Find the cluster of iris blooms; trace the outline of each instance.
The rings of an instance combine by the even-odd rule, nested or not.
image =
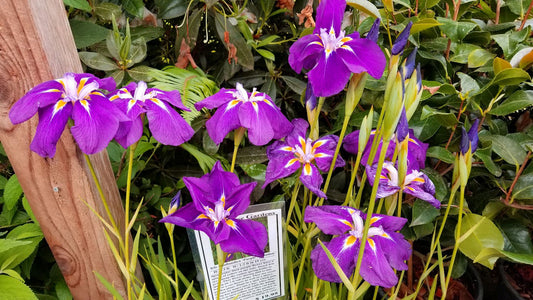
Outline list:
[[[182,104],[178,90],[169,92],[147,87],[146,82],[131,83],[117,90],[112,78],[99,79],[93,75],[68,73],[62,78],[42,83],[32,89],[13,106],[9,116],[14,124],[24,122],[37,113],[40,120],[30,149],[44,157],[54,157],[57,142],[69,120],[73,137],[84,153],[91,154],[102,151],[113,138],[125,148],[135,144],[143,134],[143,118],[147,118],[150,130],[154,138],[162,144],[177,146],[189,140],[195,132],[174,108],[189,110]],[[220,144],[231,130],[242,136],[246,130],[250,144],[261,146],[275,140],[267,149],[268,163],[264,187],[277,180],[298,173],[300,182],[318,197],[327,198],[321,188],[323,181],[322,172],[346,165],[338,153],[339,136],[331,135],[319,137],[308,134],[309,122],[303,119],[288,120],[268,95],[254,90],[248,93],[239,82],[235,89],[222,89],[215,94],[195,104],[196,109],[217,109],[206,125],[208,133],[215,144]],[[406,60],[398,74],[401,87],[402,109],[380,136],[376,152],[372,152],[376,132],[356,131],[345,136],[343,146],[347,152],[362,155],[362,162],[370,183],[379,182],[376,197],[381,198],[400,193],[406,193],[440,207],[440,201],[434,198],[435,186],[421,170],[425,167],[427,145],[418,140],[408,126],[408,120],[416,109],[422,88],[419,68],[415,71],[416,48]],[[387,60],[377,43],[379,20],[375,22],[366,38],[360,38],[358,31],[347,35],[341,27],[346,5],[345,0],[323,0],[317,10],[316,26],[313,33],[298,40],[290,47],[289,63],[296,72],[308,70],[307,108],[310,112],[317,108],[316,97],[326,97],[341,93],[351,77],[366,73],[378,80],[383,74]],[[363,233],[367,216],[354,207],[321,205],[305,208],[304,221],[314,223],[323,233],[335,236],[325,245],[345,274],[352,274],[355,270],[363,237],[367,239],[359,272],[363,279],[373,285],[392,287],[398,280],[394,270],[407,270],[405,262],[411,255],[411,246],[399,232],[407,220],[403,218],[377,214],[371,216],[368,231]],[[160,221],[205,232],[226,253],[240,252],[262,258],[268,238],[265,227],[258,222],[238,218],[250,205],[250,195],[257,183],[240,184],[239,179],[233,172],[226,172],[218,161],[210,173],[199,178],[183,177],[193,201],[178,209],[176,200],[172,211]],[[341,282],[341,278],[321,246],[317,246],[311,253],[312,266],[318,278],[333,282]],[[464,131],[460,159],[470,162],[472,153],[477,146],[477,122],[468,133]],[[401,55],[409,35],[410,23],[397,39],[391,50],[391,65]],[[376,154],[385,151],[383,164],[379,166]]]

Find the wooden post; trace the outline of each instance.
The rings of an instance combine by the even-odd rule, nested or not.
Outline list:
[[[112,297],[94,275],[95,271],[102,275],[116,287],[123,294],[125,290],[123,279],[105,238],[101,223],[89,209],[84,202],[96,209],[102,216],[106,215],[82,153],[77,147],[69,131],[65,130],[57,146],[57,152],[54,158],[46,159],[30,151],[29,145],[33,137],[38,120],[37,116],[25,123],[13,126],[8,117],[8,113],[13,103],[26,93],[30,88],[41,82],[61,77],[67,72],[81,72],[82,70],[62,0],[3,0],[0,14],[0,139],[48,243],[75,299],[107,299]],[[104,151],[90,157],[99,177],[110,208],[122,229],[124,212],[107,153]]]

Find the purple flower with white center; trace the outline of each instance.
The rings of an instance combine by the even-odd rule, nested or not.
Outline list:
[[[462,129],[462,135],[460,147],[461,153],[461,154],[465,155],[470,149],[470,153],[474,153],[477,149],[479,139],[478,134],[479,119],[476,119],[467,133],[463,126]]]
[[[267,94],[258,92],[255,87],[251,93],[246,91],[240,83],[237,83],[235,89],[227,89],[223,88],[215,94],[195,104],[196,109],[200,110],[205,107],[209,109],[218,108],[214,115],[206,122],[207,131],[212,140],[217,144],[221,143],[227,134],[231,131],[242,127],[248,129],[248,137],[251,143],[258,146],[265,145],[273,139],[279,139],[287,135],[292,129],[292,125],[282,113],[280,109],[275,105]]]
[[[183,180],[192,197],[193,202],[187,204],[173,213],[161,219],[160,222],[171,223],[175,225],[202,231],[216,244],[220,244],[222,250],[226,253],[240,252],[259,257],[264,257],[264,249],[268,241],[267,229],[261,223],[250,220],[241,220],[237,217],[246,210],[250,203],[250,195],[257,182],[240,184],[238,177],[233,173],[224,171],[219,161],[217,161],[211,172],[199,178],[191,177],[184,177]]]
[[[360,273],[363,279],[373,285],[389,288],[395,285],[398,280],[394,270],[408,270],[405,261],[411,256],[411,246],[398,231],[403,227],[407,220],[403,218],[374,214],[371,219],[362,261]],[[324,234],[336,235],[330,242],[324,243],[348,278],[354,271],[357,260],[366,217],[358,210],[350,207],[336,206],[324,206],[316,207],[308,206],[305,211],[304,222],[315,222],[317,226]],[[321,246],[317,245],[311,253],[312,267],[318,278],[332,282],[342,282]]]
[[[132,82],[125,87],[116,91],[110,96],[110,100],[132,120],[130,121],[121,123],[115,139],[119,144],[126,148],[138,141],[141,137],[143,133],[143,124],[142,115],[146,114],[148,121],[150,130],[154,138],[159,142],[163,144],[177,146],[187,141],[194,135],[194,131],[191,127],[176,111],[172,106],[188,111],[190,110],[182,104],[179,92],[175,90],[167,92],[154,88],[148,88],[145,82],[141,81],[138,83]]]
[[[409,129],[408,139],[408,153],[407,157],[408,165],[408,169],[422,169],[425,167],[426,153],[428,148],[428,144],[422,142],[415,137],[413,130]],[[353,154],[357,154],[358,148],[359,131],[358,130],[349,134],[344,138],[343,147],[346,151]],[[372,131],[362,156],[361,163],[366,166],[370,154],[371,148],[375,135],[375,131]],[[392,142],[389,144],[385,158],[391,160],[393,159],[394,154],[396,147],[396,143]],[[371,164],[377,163],[382,145],[382,141],[380,141],[376,153],[374,160]]]
[[[54,157],[56,150],[56,145],[70,117],[75,123],[71,128],[71,133],[81,150],[87,154],[94,154],[104,149],[112,139],[117,131],[120,121],[126,121],[127,117],[113,105],[105,95],[101,93],[98,89],[114,90],[116,84],[112,78],[100,79],[91,74],[84,74],[66,73],[62,78],[41,83],[32,89],[14,104],[10,111],[9,116],[13,124],[23,123],[38,113],[39,121],[34,138],[29,148],[43,157]]]
[[[323,97],[334,95],[343,90],[350,77],[351,73],[358,73],[367,72],[373,77],[377,79],[381,78],[385,67],[386,61],[385,57],[378,45],[371,39],[360,38],[358,31],[347,36],[341,26],[346,4],[346,0],[322,0],[317,9],[316,25],[313,34],[302,37],[290,47],[289,64],[299,74],[303,68],[309,70],[308,77],[316,96]]]
[[[338,142],[338,137],[333,135],[325,136],[314,141],[306,137],[306,133],[308,128],[308,123],[302,119],[293,119],[294,130],[285,138],[285,141],[277,141],[267,148],[267,154],[269,161],[266,172],[264,187],[273,181],[290,175],[301,169],[300,179],[301,183],[311,191],[320,197],[325,198],[327,197],[320,189],[323,179],[319,170],[326,172],[328,171]],[[334,167],[341,167],[346,164],[339,154]]]
[[[409,169],[402,184],[399,181],[398,171],[391,161],[386,161],[383,165],[378,187],[377,192],[377,198],[383,198],[402,191],[427,202],[434,206],[436,208],[440,208],[440,201],[434,197],[435,191],[435,187],[434,185],[427,175],[420,171],[415,169]],[[366,171],[369,179],[369,183],[372,185],[376,176],[377,164],[370,166],[366,166]]]

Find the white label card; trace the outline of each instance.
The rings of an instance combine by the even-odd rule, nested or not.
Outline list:
[[[239,253],[235,253],[228,258],[223,267],[220,300],[262,300],[284,298],[286,286],[285,275],[286,271],[285,267],[284,226],[284,202],[275,202],[250,206],[238,219],[250,219],[260,222],[265,225],[268,233],[268,241],[265,251],[264,259]],[[219,267],[217,263],[215,245],[204,232],[194,231],[195,241],[191,241],[197,267],[204,274],[205,286],[210,299],[216,299]]]

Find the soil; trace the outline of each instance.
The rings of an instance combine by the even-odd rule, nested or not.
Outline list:
[[[520,264],[506,264],[502,267],[504,267],[506,277],[508,277],[503,280],[507,280],[512,287],[525,299],[533,299],[533,266]]]

